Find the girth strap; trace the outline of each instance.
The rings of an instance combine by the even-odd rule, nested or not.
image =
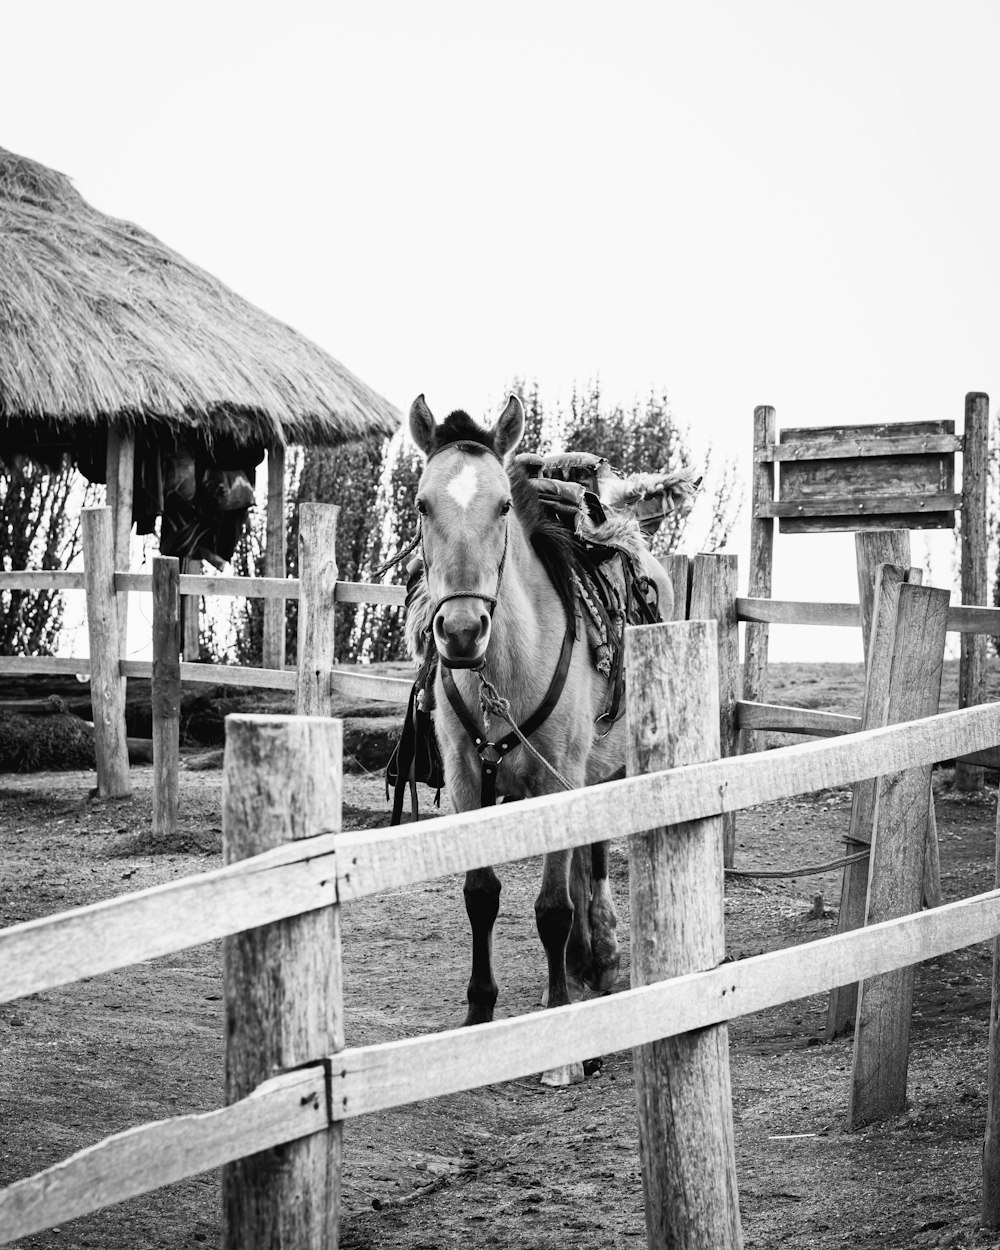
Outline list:
[[[449,702],[481,759],[480,807],[496,805],[496,779],[500,761],[521,744],[518,734],[512,731],[496,742],[487,742],[484,730],[469,711],[458,689],[451,670],[442,665],[441,673],[444,689]],[[539,706],[519,728],[522,736],[528,737],[544,723],[556,706],[564,688],[569,669],[575,637],[571,629],[566,630],[556,668],[545,697]],[[495,753],[495,758],[486,757],[489,752]]]

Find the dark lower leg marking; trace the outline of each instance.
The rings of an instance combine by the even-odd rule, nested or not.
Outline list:
[[[492,1020],[498,991],[492,968],[492,931],[499,909],[501,883],[493,868],[471,870],[467,873],[463,893],[472,932],[472,968],[467,993],[469,1008],[464,1024],[471,1025]]]

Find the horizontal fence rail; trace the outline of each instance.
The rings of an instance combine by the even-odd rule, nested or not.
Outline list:
[[[589,839],[586,830],[599,827],[607,838],[622,837],[655,826],[681,824],[729,811],[930,764],[972,750],[988,750],[1000,741],[1000,703],[944,713],[905,724],[650,774],[399,827],[320,835],[203,875],[0,930],[0,1002],[172,952],[316,908],[474,868],[569,848]]]
[[[339,1051],[332,1057],[328,1086],[322,1063],[267,1080],[249,1098],[217,1111],[147,1124],[105,1140],[36,1175],[15,1183],[0,1194],[0,1245],[231,1161],[251,1151],[260,1151],[328,1128],[327,1106],[333,1122],[523,1076],[560,1064],[707,1027],[937,956],[993,937],[1000,929],[1000,889],[935,909],[585,1002],[464,1029]]]
[[[180,574],[180,591],[181,595],[218,596],[296,600],[301,596],[298,578],[279,578]],[[23,571],[0,571],[0,590],[84,590],[86,576],[81,572],[27,570]],[[406,588],[400,585],[344,581],[337,581],[335,599],[339,603],[380,603],[399,606],[405,605]],[[117,592],[152,592],[152,574],[116,572],[114,581]]]

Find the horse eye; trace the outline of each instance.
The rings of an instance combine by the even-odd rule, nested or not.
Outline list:
[[[417,498],[415,505],[418,513],[422,515],[427,515],[427,506],[425,501],[421,498]]]
[[[500,510],[502,515],[506,516],[510,511],[512,506],[512,501],[508,499],[501,506]]]

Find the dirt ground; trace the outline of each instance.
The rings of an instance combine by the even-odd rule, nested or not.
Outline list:
[[[982,945],[918,967],[907,1113],[886,1124],[852,1134],[844,1128],[852,1042],[824,1043],[825,995],[733,1022],[730,1037],[739,1188],[746,1247],[1000,1246],[1000,1237],[978,1229],[981,1147],[985,1116],[990,954]],[[584,1084],[556,1092],[528,1078],[348,1122],[345,1128],[345,1207],[341,1244],[348,1250],[466,1247],[641,1247],[644,1232],[630,1053],[620,1051]],[[0,1007],[0,1185],[35,1172],[112,1133],[148,1120],[215,1108],[222,1100],[223,1036],[220,944],[214,943]],[[92,773],[74,772],[0,777],[0,922],[6,925],[202,871],[221,862],[221,773],[184,770],[180,827],[168,849],[149,853],[151,769],[137,768],[134,798],[115,802],[91,800]],[[348,1043],[363,1044],[447,1028],[462,1019],[469,946],[459,877],[404,888],[344,909],[344,946]],[[219,1243],[219,1175],[216,1171],[18,1242],[19,1246],[127,1250]],[[835,930],[839,873],[786,881],[726,882],[727,945],[734,959],[808,940]],[[838,789],[742,813],[738,827],[738,866],[791,867],[838,857],[848,821],[851,795]],[[540,871],[536,860],[503,867],[504,895],[497,929],[498,1015],[536,1010],[545,966],[531,911]],[[936,773],[943,888],[949,900],[992,888],[996,790],[968,797],[951,790],[948,769]],[[821,707],[856,712],[857,676],[847,664],[815,678],[800,665],[771,691],[776,699],[803,704],[811,686]],[[354,829],[384,825],[388,814],[380,778],[355,774],[346,781],[345,823]],[[621,985],[628,985],[627,848],[614,847],[612,873],[626,949]],[[816,894],[823,898],[823,917],[813,918]]]

